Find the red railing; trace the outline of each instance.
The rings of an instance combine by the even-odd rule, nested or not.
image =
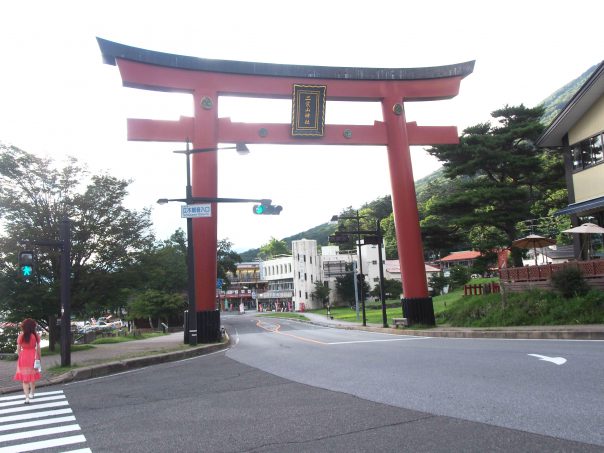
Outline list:
[[[492,293],[500,293],[500,285],[494,281],[489,283],[479,284],[469,284],[464,285],[464,296],[477,295],[487,294]]]
[[[549,280],[552,274],[566,267],[574,267],[580,269],[585,278],[598,277],[604,277],[604,260],[591,260],[589,261],[578,261],[556,264],[550,264],[535,266],[530,266],[514,268],[505,268],[499,270],[500,281],[505,282],[538,281]]]

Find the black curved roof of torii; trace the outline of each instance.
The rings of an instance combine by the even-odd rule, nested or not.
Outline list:
[[[277,64],[226,60],[209,59],[165,53],[128,46],[96,37],[103,56],[103,61],[108,64],[115,65],[117,58],[158,66],[180,69],[248,75],[283,77],[296,77],[316,79],[381,80],[410,80],[433,79],[455,77],[464,77],[472,73],[474,68],[475,60],[456,64],[441,66],[413,68],[369,68],[347,67],[312,66]]]

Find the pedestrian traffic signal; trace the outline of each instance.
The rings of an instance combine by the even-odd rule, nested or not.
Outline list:
[[[362,285],[365,279],[365,275],[363,274],[357,274],[357,276],[356,277],[359,284]]]
[[[34,266],[34,252],[30,251],[23,251],[19,253],[19,272],[20,276],[27,279],[33,276]]]
[[[279,215],[283,208],[279,205],[273,205],[270,202],[254,205],[253,210],[254,214],[261,215]]]

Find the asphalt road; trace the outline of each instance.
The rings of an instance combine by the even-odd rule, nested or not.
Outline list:
[[[89,449],[94,452],[150,452],[159,451],[200,452],[257,452],[474,451],[603,451],[602,434],[602,342],[519,341],[419,339],[317,327],[293,322],[254,318],[246,315],[223,318],[236,343],[228,351],[136,370],[118,375],[45,388],[37,395],[31,409],[39,415],[45,404],[61,404],[62,411],[71,410],[66,428],[27,438],[33,428],[13,428],[0,434],[0,451],[17,451],[15,446],[30,442],[60,442],[64,437],[78,443],[37,450],[48,452]],[[0,417],[12,417],[14,411],[26,410],[21,401],[0,401]],[[562,366],[540,360],[529,353],[568,359]],[[577,398],[573,405],[548,412]],[[600,376],[599,382],[591,382],[593,376]]]
[[[282,319],[230,317],[223,322],[231,324],[240,343],[226,354],[230,358],[286,379],[352,395],[371,401],[446,416],[604,446],[604,341],[522,340],[466,339],[407,337],[360,331],[352,331],[315,326]],[[566,359],[562,365],[542,359],[544,357]]]

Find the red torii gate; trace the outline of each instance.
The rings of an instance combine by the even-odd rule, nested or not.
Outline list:
[[[97,38],[105,63],[118,66],[124,86],[152,90],[191,93],[194,100],[194,118],[182,117],[177,121],[128,119],[128,140],[181,142],[190,137],[194,148],[216,148],[218,143],[356,145],[387,145],[393,207],[404,295],[402,302],[404,314],[411,324],[435,325],[432,302],[428,292],[409,146],[458,143],[457,127],[428,127],[406,122],[403,102],[449,99],[458,94],[461,79],[473,72],[474,61],[451,65],[421,68],[357,68],[287,65],[205,59],[164,53],[131,47]],[[383,122],[376,121],[373,125],[325,125],[324,136],[311,138],[292,136],[290,124],[233,123],[229,118],[218,118],[218,98],[222,95],[270,98],[291,98],[293,85],[309,83],[327,86],[327,99],[341,101],[378,101],[382,104]],[[196,277],[195,282],[197,312],[215,312],[217,216],[193,220]],[[192,197],[217,197],[217,156],[214,152],[193,155]],[[205,326],[213,332],[203,332],[204,326],[200,325],[199,340],[214,340],[219,330],[219,313],[217,313],[218,325]],[[218,212],[214,203],[213,212]]]

